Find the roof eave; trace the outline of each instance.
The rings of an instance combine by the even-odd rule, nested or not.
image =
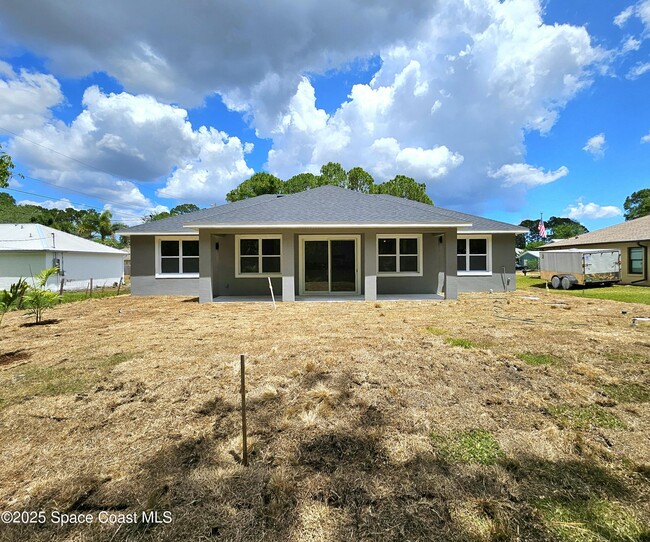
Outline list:
[[[472,223],[426,223],[422,224],[416,223],[301,223],[279,224],[250,224],[246,223],[240,224],[195,224],[189,223],[184,225],[184,228],[201,229],[218,229],[225,230],[248,229],[327,229],[335,228],[364,229],[399,228],[405,229],[438,228],[464,228],[471,227]]]
[[[124,236],[140,236],[163,235],[172,235],[176,236],[187,235],[195,235],[195,233],[184,230],[162,231],[155,230],[157,231],[143,231],[131,232],[127,231],[117,232],[117,235]]]
[[[516,234],[521,234],[530,232],[528,229],[518,229],[516,230],[475,230],[459,231],[458,234]]]

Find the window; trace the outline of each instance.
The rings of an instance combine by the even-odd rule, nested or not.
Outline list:
[[[639,247],[629,247],[628,250],[628,274],[643,274],[643,248]]]
[[[490,254],[491,248],[491,237],[458,237],[457,242],[457,269],[459,274],[485,274],[491,272]]]
[[[238,266],[237,276],[260,276],[281,275],[281,237],[266,237],[236,236],[236,243]]]
[[[157,252],[158,256],[156,273],[158,277],[185,275],[194,277],[198,276],[199,270],[199,243],[198,239],[160,238],[157,243]]]
[[[388,275],[392,274],[411,275],[422,275],[420,260],[422,235],[398,236],[381,235],[377,237],[378,269],[378,274]]]

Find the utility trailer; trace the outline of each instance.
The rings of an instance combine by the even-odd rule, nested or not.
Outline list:
[[[556,289],[561,288],[567,290],[576,285],[609,285],[621,281],[621,258],[620,251],[616,249],[569,249],[567,250],[554,250],[540,251],[540,273],[541,279],[551,283],[552,287]]]

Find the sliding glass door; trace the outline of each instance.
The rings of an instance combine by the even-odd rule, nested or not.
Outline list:
[[[359,293],[358,278],[358,238],[354,237],[350,238],[341,236],[322,237],[306,236],[302,240],[302,249],[301,268],[303,281],[301,291],[305,294],[348,293],[352,294]]]

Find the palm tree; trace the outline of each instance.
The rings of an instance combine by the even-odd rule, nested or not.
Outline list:
[[[99,231],[99,215],[95,210],[91,210],[87,211],[78,223],[77,228],[77,233],[78,235],[87,239],[91,239],[95,233]]]
[[[112,218],[112,214],[109,210],[105,210],[99,215],[98,220],[98,226],[97,230],[101,238],[102,243],[108,237],[112,237],[117,229],[113,229]]]

